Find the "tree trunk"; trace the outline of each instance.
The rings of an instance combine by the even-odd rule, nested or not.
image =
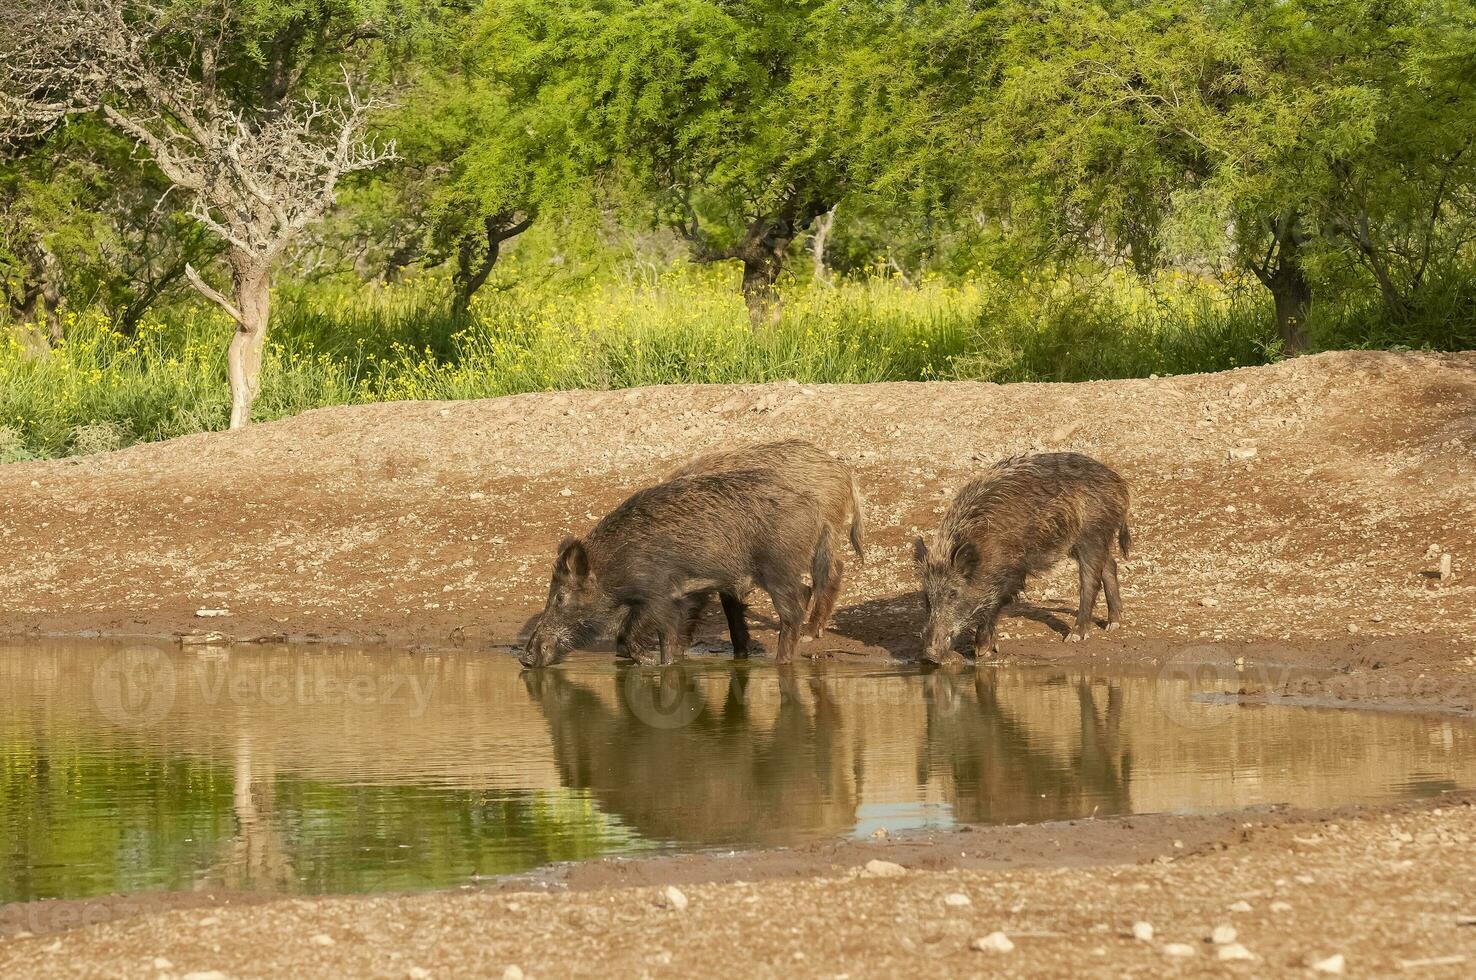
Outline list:
[[[836,207],[833,207],[815,220],[811,244],[813,277],[815,281],[824,283],[829,281],[825,259],[825,254],[828,241],[836,217]]]
[[[23,284],[20,296],[11,300],[11,316],[18,321],[16,331],[19,342],[31,355],[39,355],[47,352],[63,339],[62,321],[59,315],[63,299],[61,289],[59,262],[44,244],[36,241],[28,251],[29,279]]]
[[[1305,326],[1312,300],[1312,287],[1301,264],[1299,254],[1302,237],[1298,229],[1298,215],[1286,215],[1268,223],[1272,243],[1261,263],[1250,262],[1249,267],[1272,295],[1275,308],[1276,327],[1285,353],[1292,354],[1303,352],[1308,347]]]
[[[456,271],[453,276],[454,293],[453,312],[458,319],[468,315],[472,298],[485,283],[500,256],[500,248],[503,243],[527,230],[533,219],[531,215],[515,223],[511,214],[502,214],[485,219],[483,234],[464,237],[458,247]]]
[[[1307,343],[1305,324],[1312,300],[1312,289],[1300,266],[1300,264],[1283,265],[1272,277],[1268,285],[1273,297],[1278,333],[1283,342],[1283,350],[1288,353],[1300,353],[1306,349]]]
[[[741,257],[743,265],[742,291],[752,327],[757,328],[778,323],[782,312],[781,299],[775,286],[782,267],[780,260],[771,254],[758,253]]]
[[[485,238],[480,236],[464,238],[458,248],[456,271],[453,275],[454,296],[453,301],[453,315],[460,320],[468,315],[472,298],[486,282],[500,255],[501,240],[491,234]]]
[[[252,406],[260,390],[260,374],[270,311],[270,265],[256,256],[234,250],[230,256],[237,325],[228,353],[228,370],[232,400],[230,429],[240,429],[249,424]]]

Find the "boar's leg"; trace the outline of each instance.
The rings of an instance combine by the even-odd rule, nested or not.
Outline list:
[[[791,663],[798,642],[799,634],[805,618],[805,604],[803,600],[803,585],[796,581],[791,587],[778,587],[768,590],[780,622],[778,649],[776,655],[776,663]]]
[[[741,599],[726,593],[718,593],[732,642],[735,658],[746,658],[749,653],[749,635],[746,623],[746,606]]]
[[[998,652],[998,647],[995,630],[995,621],[992,617],[988,623],[982,623],[976,628],[974,646],[974,655],[976,660],[982,659],[990,654]]]
[[[996,629],[999,613],[1005,603],[1009,601],[1008,590],[996,590],[994,600],[987,603],[976,612],[977,624],[974,640],[974,654],[976,661],[991,653],[997,653]]]
[[[1108,612],[1108,621],[1106,629],[1110,631],[1119,628],[1121,624],[1121,607],[1116,559],[1108,556],[1103,566],[1102,579]]]
[[[1079,574],[1079,603],[1075,627],[1066,637],[1067,641],[1077,642],[1085,639],[1092,624],[1092,615],[1102,583],[1104,563],[1107,556],[1104,548],[1079,544],[1076,550]]]
[[[629,655],[642,665],[668,664],[685,651],[680,642],[685,620],[686,604],[668,599],[653,599],[640,604],[632,611],[625,630]],[[651,649],[650,643],[653,638],[658,641],[659,653]]]
[[[838,557],[832,557],[829,575],[824,587],[814,598],[814,603],[805,632],[808,636],[818,639],[823,636],[834,610],[840,590],[845,566],[843,561]]]
[[[685,597],[683,640],[685,647],[690,648],[694,640],[696,631],[702,617],[710,601],[710,593],[695,593]]]

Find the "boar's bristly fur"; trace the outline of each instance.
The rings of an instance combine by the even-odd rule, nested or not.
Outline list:
[[[695,458],[670,474],[668,480],[698,475],[758,469],[772,470],[792,489],[809,494],[817,499],[834,543],[847,536],[856,555],[864,560],[864,502],[854,475],[848,466],[807,441],[791,439],[714,452]],[[838,555],[833,555],[826,588],[814,587],[805,633],[817,639],[823,635],[840,594],[846,564]],[[689,630],[693,628],[703,600],[695,602]]]
[[[521,658],[525,666],[546,666],[591,635],[614,626],[619,632],[619,648],[646,663],[668,662],[686,650],[683,634],[696,596],[715,591],[721,596],[738,655],[747,651],[742,599],[756,587],[768,592],[781,624],[776,660],[791,660],[804,619],[807,595],[803,577],[809,573],[818,589],[826,587],[831,559],[828,527],[815,496],[796,490],[771,470],[753,469],[679,478],[639,491],[598,522],[586,538],[565,540],[555,561],[546,606]]]
[[[995,649],[995,625],[1000,609],[1020,593],[1028,576],[1044,572],[1069,555],[1078,562],[1079,602],[1075,627],[1066,638],[1077,641],[1086,638],[1098,592],[1105,591],[1110,631],[1122,621],[1116,562],[1111,553],[1114,538],[1125,557],[1130,546],[1128,485],[1116,472],[1090,457],[1075,452],[1016,456],[1001,461],[959,490],[930,542],[918,537],[913,552],[921,574],[927,622],[924,633],[924,657],[939,663],[953,656],[952,640],[967,627],[975,627],[974,645],[976,658]]]

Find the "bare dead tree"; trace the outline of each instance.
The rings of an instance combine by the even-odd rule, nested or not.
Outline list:
[[[332,207],[340,178],[393,158],[394,144],[379,144],[365,135],[369,116],[380,104],[357,98],[345,70],[344,96],[326,101],[282,99],[269,113],[252,112],[218,84],[218,72],[231,18],[230,7],[185,9],[113,0],[3,0],[0,11],[0,140],[15,140],[45,132],[73,115],[93,113],[132,139],[188,201],[191,217],[224,242],[231,279],[230,296],[213,287],[190,265],[184,271],[198,292],[221,307],[237,324],[228,357],[232,401],[231,428],[245,427],[260,386],[260,370],[269,321],[271,270],[295,239]]]

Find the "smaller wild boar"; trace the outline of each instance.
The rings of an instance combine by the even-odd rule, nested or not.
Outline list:
[[[543,667],[560,659],[570,648],[613,626],[618,629],[620,649],[644,663],[666,662],[684,652],[683,634],[695,595],[719,592],[737,648],[747,647],[742,598],[757,587],[769,593],[781,625],[776,660],[791,661],[806,611],[805,574],[810,575],[818,593],[826,587],[831,561],[830,533],[816,497],[796,490],[772,471],[759,469],[685,477],[639,491],[599,521],[587,537],[567,539],[559,545],[545,608],[520,658],[525,667]]]
[[[705,454],[692,460],[668,475],[667,480],[698,475],[757,469],[771,469],[793,489],[814,496],[819,502],[833,541],[838,541],[844,531],[858,558],[864,559],[864,502],[854,475],[848,466],[807,441],[791,439]],[[816,638],[823,635],[838,599],[846,567],[839,555],[833,553],[826,590],[815,589],[805,635]],[[692,628],[705,600],[705,595],[694,602]],[[734,635],[735,650],[739,639]]]
[[[1130,547],[1128,486],[1116,472],[1090,457],[1075,452],[1015,456],[999,462],[959,490],[931,541],[916,538],[913,555],[920,571],[927,622],[924,633],[924,656],[937,664],[953,657],[952,640],[965,628],[973,625],[975,657],[995,649],[995,625],[1000,609],[1018,595],[1028,576],[1044,572],[1069,555],[1078,562],[1080,591],[1076,623],[1067,640],[1085,639],[1099,590],[1105,591],[1108,614],[1107,630],[1116,629],[1122,621],[1116,562],[1110,551],[1114,536],[1124,558]]]

